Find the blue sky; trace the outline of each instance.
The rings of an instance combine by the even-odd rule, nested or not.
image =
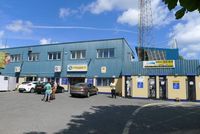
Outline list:
[[[31,45],[37,45],[49,43],[76,41],[115,38],[119,38],[124,37],[133,49],[137,44],[138,34],[137,30],[138,14],[138,0],[70,0],[55,0],[57,1],[49,0],[0,0],[0,47],[3,48],[7,43],[7,47],[11,47]],[[191,13],[186,15],[183,19],[178,21],[174,19],[174,11],[169,12],[165,5],[159,0],[152,0],[153,23],[154,23],[153,37],[155,47],[170,47],[173,41],[173,38],[176,38],[180,50],[180,54],[189,59],[198,58],[200,55],[200,21],[198,13]]]

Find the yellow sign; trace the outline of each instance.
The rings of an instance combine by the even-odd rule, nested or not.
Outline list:
[[[80,65],[68,65],[67,67],[67,71],[70,72],[83,72],[88,71],[88,66],[84,64]]]
[[[175,61],[173,60],[156,60],[152,61],[143,61],[143,68],[175,68]]]
[[[5,68],[5,65],[9,63],[10,61],[10,56],[4,52],[0,52],[0,68]]]

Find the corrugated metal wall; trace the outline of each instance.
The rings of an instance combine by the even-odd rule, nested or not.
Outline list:
[[[147,75],[145,76],[152,75],[199,75],[200,71],[199,70],[199,60],[176,60],[175,63],[175,68],[143,68],[143,62],[140,62],[136,61],[132,62],[131,68],[130,66],[126,66],[123,70],[124,75],[125,74],[129,72],[127,71],[130,71],[132,75]]]

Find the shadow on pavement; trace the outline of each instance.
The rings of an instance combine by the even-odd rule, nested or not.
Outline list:
[[[67,125],[66,123],[67,127],[55,133],[56,134],[122,134],[125,126],[128,121],[131,121],[131,125],[129,129],[129,134],[185,134],[183,133],[200,134],[200,108],[194,107],[181,107],[175,106],[177,107],[156,106],[148,107],[141,109],[137,115],[133,116],[132,113],[139,107],[130,105],[126,106],[120,106],[95,106],[91,108],[95,112],[85,112],[81,115],[76,116],[72,116],[73,119]],[[30,132],[24,134],[47,134],[44,132]]]

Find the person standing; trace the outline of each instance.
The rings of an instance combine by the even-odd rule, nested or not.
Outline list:
[[[52,99],[55,99],[55,94],[57,90],[57,84],[56,80],[53,84],[52,93]]]
[[[116,99],[116,86],[114,80],[114,78],[110,84],[111,90],[112,98],[115,97]]]
[[[44,88],[45,90],[45,94],[42,100],[42,101],[46,101],[50,102],[50,98],[52,91],[52,87],[49,81],[48,82],[45,86]]]

